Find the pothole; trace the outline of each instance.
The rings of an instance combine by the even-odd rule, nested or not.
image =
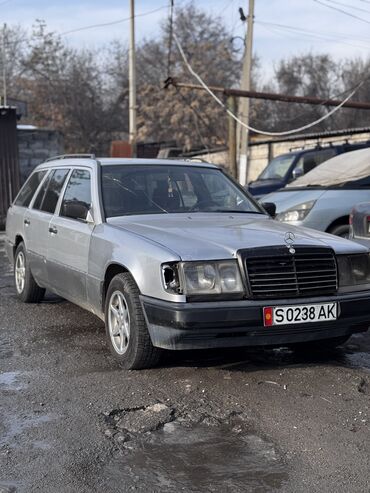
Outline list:
[[[155,432],[138,437],[134,447],[126,451],[105,468],[109,478],[107,487],[113,490],[120,484],[125,484],[138,492],[154,491],[169,492],[181,490],[192,492],[258,492],[260,493],[278,490],[288,478],[286,469],[273,444],[255,434],[241,432],[239,428],[227,425],[211,426],[200,424],[190,427],[178,422],[169,422]]]
[[[119,410],[114,410],[105,416],[105,424],[109,426],[105,429],[105,435],[109,437],[112,436],[119,442],[126,442],[136,435],[151,432],[157,430],[174,419],[174,409],[162,403],[156,403],[151,405],[135,408],[131,408]]]

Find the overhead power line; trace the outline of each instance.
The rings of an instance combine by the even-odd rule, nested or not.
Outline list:
[[[353,5],[349,5],[348,3],[344,3],[336,0],[327,0],[325,1],[336,5],[342,6],[346,8],[355,10],[367,13],[370,13],[370,10],[361,8],[362,7],[357,7]]]
[[[353,38],[354,40],[360,42],[357,44],[345,41],[350,37],[343,35],[327,33],[329,34],[323,34],[316,31],[312,31],[306,30],[302,28],[297,28],[293,26],[288,26],[274,23],[259,21],[254,22],[263,27],[271,32],[279,35],[284,36],[290,35],[295,37],[300,36],[306,37],[318,42],[323,40],[357,48],[365,49],[369,49],[370,42],[370,38]]]
[[[370,36],[360,35],[353,35],[353,33],[347,34],[340,32],[329,32],[315,31],[310,29],[278,23],[269,22],[265,21],[255,21],[256,23],[265,25],[269,25],[287,29],[291,30],[295,30],[298,32],[312,33],[313,34],[323,36],[337,37],[341,39],[353,39],[361,41],[370,42]]]
[[[260,24],[263,28],[276,35],[287,38],[287,36],[291,38],[298,39],[302,41],[301,37],[302,37],[313,42],[322,43],[322,41],[348,46],[355,48],[368,50],[370,45],[355,44],[333,38],[326,37],[302,32],[289,30],[263,24]]]
[[[122,18],[117,20],[104,23],[89,25],[74,29],[70,30],[60,33],[61,36],[68,35],[73,33],[82,31],[96,28],[105,27],[122,23],[128,21],[130,21],[131,17],[125,17],[127,18]],[[167,5],[156,8],[150,11],[144,12],[140,14],[135,14],[135,18],[139,17],[143,17],[154,13],[164,9],[167,9],[169,7]]]
[[[348,16],[361,21],[365,23],[370,24],[370,20],[364,19],[363,18],[356,15],[348,12],[342,9],[333,6],[323,2],[319,0],[312,0],[315,2],[326,7],[331,9],[342,13]]]
[[[223,109],[238,123],[249,130],[262,135],[271,136],[280,136],[289,135],[303,131],[314,126],[330,117],[342,107],[357,91],[363,84],[364,80],[360,82],[357,86],[339,105],[334,107],[330,112],[318,119],[308,124],[292,130],[280,132],[270,132],[257,129],[249,125],[247,125],[242,121],[233,113],[226,106],[207,85],[203,80],[193,69],[188,61],[178,38],[174,33],[174,39],[185,64],[192,75],[198,80],[201,85]]]
[[[222,8],[217,15],[217,17],[221,16],[225,11],[227,8],[231,6],[231,4],[233,4],[235,0],[228,0],[227,2]]]

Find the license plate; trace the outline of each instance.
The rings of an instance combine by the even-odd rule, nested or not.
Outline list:
[[[263,308],[263,312],[264,326],[309,323],[337,320],[338,316],[338,305],[335,301],[334,303],[315,304],[286,306],[266,307]]]

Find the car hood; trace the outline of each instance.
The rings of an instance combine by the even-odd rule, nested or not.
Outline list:
[[[261,202],[271,202],[275,203],[276,207],[276,213],[284,212],[300,204],[310,201],[315,201],[324,194],[326,190],[321,188],[312,189],[301,187],[303,188],[289,189],[283,189],[279,191],[274,192],[264,196]]]
[[[238,249],[276,245],[285,245],[284,238],[286,231],[294,232],[296,244],[311,246],[315,245],[332,247],[337,253],[354,253],[368,251],[364,247],[347,240],[310,229],[288,226],[263,215],[249,214],[227,214],[195,213],[193,214],[166,214],[121,217],[108,219],[108,223],[112,226],[141,236],[162,246],[179,256],[183,260],[207,260],[234,258]]]

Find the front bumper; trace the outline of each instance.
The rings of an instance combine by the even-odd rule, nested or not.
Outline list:
[[[192,349],[229,347],[270,346],[278,346],[319,340],[351,335],[356,332],[364,332],[370,327],[370,292],[364,292],[330,296],[310,298],[267,300],[250,300],[215,302],[176,303],[140,296],[153,346],[169,349]],[[335,321],[319,323],[309,323],[263,327],[263,306],[271,306],[333,302],[337,301],[340,305],[339,318]]]

